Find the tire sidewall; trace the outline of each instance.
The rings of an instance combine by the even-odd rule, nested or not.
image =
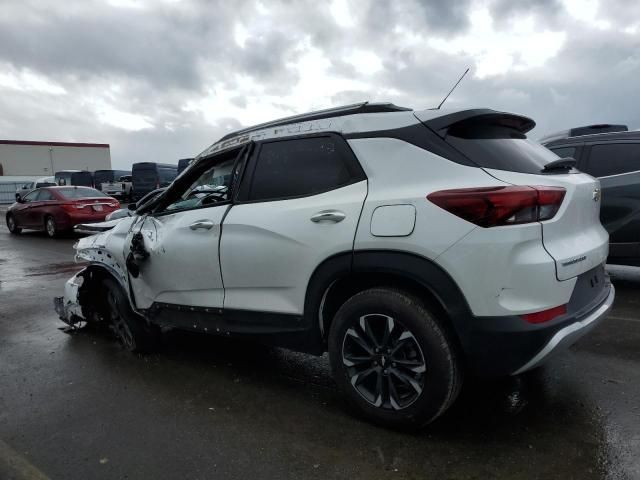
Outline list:
[[[443,330],[434,319],[433,315],[417,301],[408,296],[396,291],[383,289],[373,289],[354,296],[340,308],[332,324],[329,339],[329,347],[330,361],[335,381],[352,406],[371,420],[384,426],[404,429],[418,428],[440,415],[449,402],[455,373],[455,368],[452,347]],[[410,330],[418,342],[424,356],[426,367],[425,379],[422,393],[411,405],[398,411],[388,410],[373,406],[359,394],[351,384],[349,375],[342,361],[342,345],[347,329],[364,314],[378,313],[390,316]]]
[[[11,214],[10,214],[6,216],[6,224],[8,229],[10,233],[15,234],[19,233],[20,232],[20,228],[17,223],[15,217]],[[11,220],[13,224],[13,228],[11,228],[10,224],[10,220]]]

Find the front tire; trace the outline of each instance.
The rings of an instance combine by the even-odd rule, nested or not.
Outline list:
[[[414,297],[402,291],[385,288],[373,288],[354,295],[339,309],[331,326],[329,341],[330,362],[335,380],[351,405],[368,419],[382,426],[401,429],[417,429],[429,423],[446,411],[458,395],[462,381],[462,372],[456,346],[448,333],[437,320],[434,313]]]
[[[8,229],[11,234],[20,234],[22,230],[18,225],[16,221],[14,216],[12,214],[8,214],[6,217],[6,221],[7,227]]]
[[[106,296],[104,304],[105,311],[103,316],[110,324],[116,336],[120,342],[127,350],[137,353],[148,353],[156,349],[160,341],[160,333],[158,328],[152,325],[148,325],[144,318],[135,313],[131,307],[128,299],[120,285],[114,280],[110,278],[105,278],[103,282],[104,291]]]

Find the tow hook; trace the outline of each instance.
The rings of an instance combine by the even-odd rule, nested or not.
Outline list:
[[[140,263],[144,261],[149,257],[149,253],[146,249],[144,243],[144,238],[141,232],[138,232],[133,235],[131,240],[130,251],[127,257],[126,262],[127,269],[133,278],[138,278],[140,271]]]

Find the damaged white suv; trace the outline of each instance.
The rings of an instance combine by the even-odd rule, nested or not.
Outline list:
[[[598,180],[574,170],[572,159],[563,159],[525,137],[535,122],[523,116],[483,109],[458,111],[430,110],[414,111],[389,104],[364,103],[280,120],[230,134],[205,150],[161,196],[106,232],[78,241],[76,256],[90,264],[67,283],[64,297],[56,298],[56,310],[65,322],[110,321],[126,347],[136,352],[153,348],[163,330],[180,329],[248,338],[318,355],[328,350],[336,383],[353,405],[368,418],[383,425],[409,428],[424,425],[442,414],[456,398],[466,371],[488,375],[513,375],[533,368],[598,324],[611,307],[615,293],[604,270],[609,238],[599,222],[600,193]]]

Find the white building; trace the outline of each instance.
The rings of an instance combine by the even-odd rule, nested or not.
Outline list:
[[[21,177],[40,177],[53,176],[56,171],[63,170],[84,170],[93,171],[101,169],[111,169],[110,149],[109,144],[27,141],[5,140],[0,140],[0,177]]]

